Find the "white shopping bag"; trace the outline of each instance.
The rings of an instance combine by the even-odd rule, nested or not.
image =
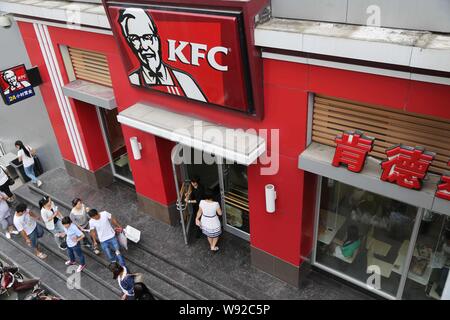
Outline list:
[[[120,245],[122,247],[126,250],[128,250],[127,237],[126,237],[124,232],[120,232],[122,233],[117,234],[117,238]]]
[[[126,238],[127,238],[135,243],[138,243],[140,240],[141,232],[137,229],[131,226],[127,225],[124,231]]]

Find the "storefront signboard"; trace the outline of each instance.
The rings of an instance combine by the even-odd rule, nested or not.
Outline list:
[[[35,94],[33,87],[28,78],[26,69],[23,64],[1,71],[0,72],[0,81],[1,93],[5,104],[10,105],[28,98],[34,96]]]
[[[392,147],[386,150],[387,159],[381,162],[382,173],[380,178],[384,181],[390,182],[409,189],[421,190],[423,180],[426,176],[429,168],[436,155],[435,153],[427,151],[422,147],[412,147],[401,144]],[[336,146],[332,162],[333,166],[337,167],[343,164],[347,165],[347,170],[357,173],[361,172],[364,167],[366,156],[372,151],[375,138],[366,136],[363,132],[356,130],[346,131],[336,136],[335,140]],[[437,190],[436,196],[450,201],[450,176],[444,174]]]
[[[117,4],[113,2],[107,9],[112,28],[122,54],[130,85],[148,90],[155,90],[169,95],[181,97],[246,113],[253,113],[254,111],[245,35],[241,11],[225,10],[192,9],[166,6]]]
[[[332,165],[337,167],[342,164],[346,164],[348,170],[354,172],[359,173],[363,168],[368,153],[372,150],[374,138],[366,136],[360,131],[346,131],[342,134],[337,136],[335,140],[337,145],[335,153],[333,159]]]
[[[387,159],[382,162],[381,166],[383,171],[381,176],[381,180],[390,182],[406,188],[420,190],[422,187],[422,182],[428,171],[430,165],[435,156],[435,153],[429,152],[420,147],[411,147],[400,144],[386,150]]]
[[[438,185],[436,193],[436,197],[446,200],[450,201],[450,173],[448,174],[446,174],[442,175],[441,180]],[[448,163],[448,167],[450,168],[450,160]]]

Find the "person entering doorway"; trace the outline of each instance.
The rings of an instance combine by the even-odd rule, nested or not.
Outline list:
[[[206,192],[205,195],[204,200],[201,200],[199,204],[199,209],[197,213],[196,220],[196,225],[200,227],[203,233],[207,236],[211,251],[216,252],[220,249],[217,245],[219,238],[222,232],[221,224],[218,216],[222,216],[222,212],[219,203],[213,200],[213,194],[210,192]]]
[[[190,194],[188,191],[186,194],[186,203],[188,203],[192,204],[192,208],[195,215],[198,212],[199,208],[199,204],[204,198],[205,192],[204,188],[202,184],[200,184],[200,179],[198,176],[194,176],[191,180],[190,185]],[[202,234],[202,231],[199,227],[196,231],[196,238],[200,238]]]

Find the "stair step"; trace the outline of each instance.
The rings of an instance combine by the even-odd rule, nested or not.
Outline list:
[[[143,273],[146,285],[148,286],[156,298],[163,299],[191,300],[197,298],[190,292],[179,288],[172,283],[166,281],[148,271],[147,268],[137,261],[134,264],[132,260],[127,263],[128,268],[134,273],[139,272]],[[105,259],[92,253],[89,249],[83,248],[86,258],[87,267],[83,273],[90,273],[91,271],[102,281],[101,286],[113,285],[118,286],[116,280],[111,281],[111,274],[107,268],[109,262]],[[60,258],[60,264],[68,258],[64,258],[65,253],[59,252],[60,250],[56,245],[52,235],[48,231],[46,234],[41,240],[46,252],[51,251]],[[29,205],[31,210],[37,213],[38,209],[35,205],[41,197],[32,192],[22,192],[23,190],[20,192],[15,194]],[[60,211],[64,214],[68,214],[67,210],[60,207]],[[57,205],[60,205],[55,198],[54,201]]]

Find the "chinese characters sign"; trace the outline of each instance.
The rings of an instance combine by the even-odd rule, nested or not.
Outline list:
[[[449,200],[450,202],[450,173],[446,174],[444,174],[441,179],[440,183],[439,183],[437,188],[436,197],[446,200]],[[450,167],[450,160],[448,163],[449,169]]]
[[[241,32],[241,13],[231,11],[224,13],[185,11],[168,8],[149,7],[143,8],[112,5],[108,10],[114,32],[124,59],[130,84],[149,90],[155,90],[163,93],[224,107],[247,113],[253,109],[248,66],[246,62],[246,52]]]
[[[381,178],[384,181],[395,183],[403,187],[413,189],[420,190],[422,185],[422,181],[425,177],[431,163],[435,156],[435,153],[427,152],[422,148],[418,147],[414,148],[402,145],[398,145],[386,150],[387,160],[383,161],[381,166],[383,171]]]
[[[411,147],[400,144],[392,147],[386,150],[386,154],[387,158],[381,164],[382,173],[380,179],[387,182],[394,183],[402,187],[418,190],[422,189],[422,183],[426,176],[429,168],[437,154],[427,151],[421,147]],[[348,170],[357,173],[361,172],[364,167],[366,156],[372,151],[375,138],[366,136],[360,131],[346,131],[335,138],[336,144],[335,154],[332,161],[332,165],[337,167],[343,164],[346,165]],[[450,201],[450,173],[442,175],[436,191],[436,197]],[[448,164],[450,169],[450,160]]]
[[[334,157],[332,163],[332,165],[337,167],[341,164],[346,164],[348,169],[353,172],[360,172],[364,165],[367,154],[372,150],[374,138],[370,137],[364,136],[362,132],[358,131],[346,131],[342,135],[338,135],[335,140],[337,145]]]
[[[10,105],[35,95],[33,88],[29,81],[26,71],[25,65],[20,65],[12,68],[7,69],[0,72],[0,84],[2,96],[4,100],[5,104]]]

